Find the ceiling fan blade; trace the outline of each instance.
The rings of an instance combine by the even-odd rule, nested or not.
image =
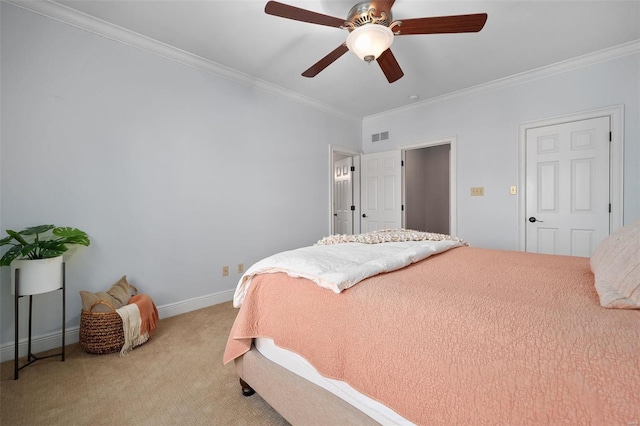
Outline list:
[[[265,7],[265,13],[276,16],[303,22],[339,28],[345,24],[345,20],[338,18],[314,12],[274,1],[268,1]]]
[[[372,0],[370,3],[370,8],[374,8],[375,10],[375,15],[379,16],[381,12],[385,12],[389,13],[395,1],[396,0]]]
[[[487,19],[487,13],[460,15],[436,17],[430,17],[401,20],[402,24],[394,29],[394,31],[399,31],[398,35],[427,34],[452,33],[479,32],[482,29]]]
[[[389,48],[376,59],[386,77],[390,84],[400,79],[404,74],[393,54]]]
[[[342,45],[335,49],[315,64],[301,74],[303,76],[311,78],[314,77],[331,64],[343,55],[349,50],[344,42]]]

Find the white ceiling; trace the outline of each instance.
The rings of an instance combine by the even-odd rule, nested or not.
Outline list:
[[[408,105],[410,95],[419,95],[418,102],[444,95],[640,39],[640,1],[605,0],[601,1],[522,0],[518,1],[460,1],[456,0],[434,1],[397,0],[392,10],[394,19],[487,12],[488,21],[480,33],[404,36],[395,38],[392,50],[405,75],[395,83],[389,84],[376,63],[367,64],[348,52],[313,79],[302,77],[301,73],[343,42],[348,34],[344,30],[294,21],[264,14],[265,0],[200,0],[135,0],[72,0],[58,3],[234,70],[250,79],[254,78],[314,100],[351,116],[361,118]],[[344,19],[357,0],[283,0],[281,2]]]

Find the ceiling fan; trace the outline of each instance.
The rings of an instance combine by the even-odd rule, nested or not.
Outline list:
[[[417,18],[392,21],[391,8],[396,0],[366,0],[358,3],[350,11],[346,20],[330,16],[274,1],[268,1],[265,7],[266,14],[309,23],[345,29],[350,31],[346,41],[301,74],[310,78],[315,76],[348,51],[352,51],[363,60],[369,63],[376,59],[390,84],[405,75],[390,49],[394,36],[427,34],[479,32],[487,20],[487,13],[463,15]]]

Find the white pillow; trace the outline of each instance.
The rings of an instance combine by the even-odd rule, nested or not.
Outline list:
[[[595,277],[595,287],[600,299],[600,305],[606,308],[640,309],[640,219],[619,229],[610,235],[598,245],[590,260],[591,269]]]

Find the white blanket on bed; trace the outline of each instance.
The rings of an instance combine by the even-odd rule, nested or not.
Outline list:
[[[307,278],[322,287],[338,293],[369,277],[385,272],[396,270],[452,248],[462,246],[465,242],[446,240],[444,241],[408,241],[377,244],[348,243],[328,245],[316,245],[279,253],[264,259],[251,266],[240,279],[234,295],[234,306],[238,308],[242,304],[253,277],[257,274],[283,272],[293,277]]]

